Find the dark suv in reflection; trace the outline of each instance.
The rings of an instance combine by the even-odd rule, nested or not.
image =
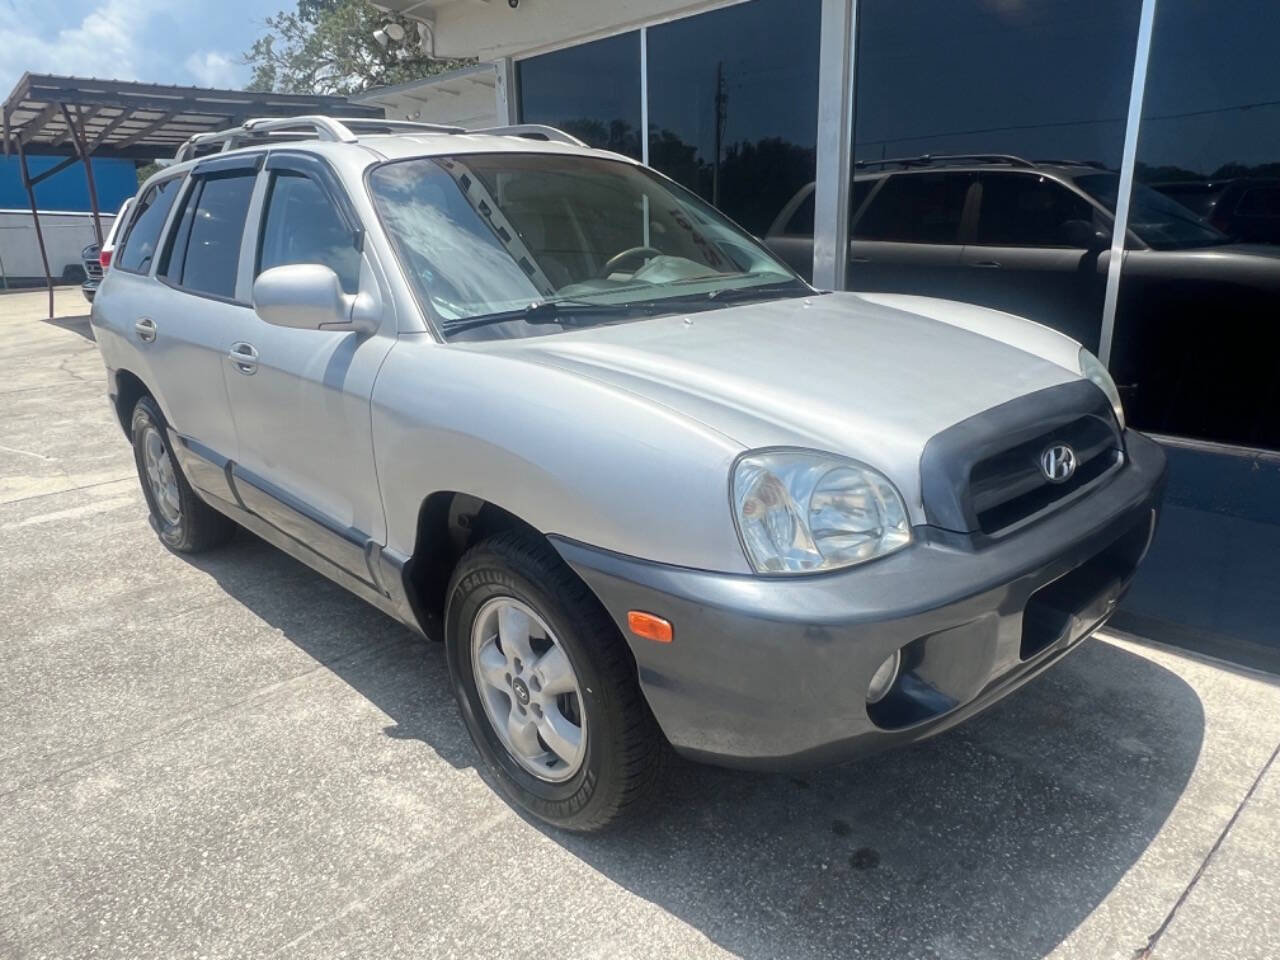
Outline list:
[[[893,159],[859,167],[853,182],[848,285],[852,290],[919,294],[983,304],[1050,325],[1097,350],[1119,175],[1098,165],[1068,162],[1034,162],[1002,154]],[[1257,391],[1220,392],[1211,406],[1194,385],[1207,375],[1225,382],[1240,376],[1273,380],[1277,335],[1267,322],[1280,298],[1280,246],[1238,243],[1181,204],[1147,186],[1134,185],[1112,367],[1136,422],[1146,430],[1215,436],[1256,445],[1278,442],[1276,426],[1257,414]],[[800,189],[777,216],[765,241],[796,270],[810,275],[813,255],[813,184]],[[1255,371],[1241,355],[1243,338],[1270,358]]]
[[[1187,207],[1222,232],[1240,241],[1280,244],[1280,178],[1231,178],[1223,180],[1191,181],[1174,181],[1150,184],[1152,188]]]

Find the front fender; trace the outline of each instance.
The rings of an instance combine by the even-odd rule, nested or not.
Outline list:
[[[749,572],[730,512],[728,490],[730,467],[743,447],[720,433],[632,393],[566,372],[514,358],[444,346],[425,337],[401,337],[380,372],[373,393],[374,448],[388,525],[388,547],[404,554],[413,553],[418,511],[424,497],[437,489],[464,492],[502,506],[541,531],[654,562],[725,572]]]

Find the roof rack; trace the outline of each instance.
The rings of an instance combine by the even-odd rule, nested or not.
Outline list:
[[[538,124],[523,124],[471,130],[462,127],[402,120],[390,120],[374,118],[335,118],[315,115],[287,118],[262,118],[246,120],[242,125],[225,130],[193,135],[179,147],[173,162],[189,161],[202,148],[220,144],[223,151],[232,150],[250,140],[291,139],[317,139],[322,141],[348,143],[358,142],[357,132],[371,134],[393,132],[459,135],[467,133],[500,136],[514,136],[586,146],[581,140],[554,127]]]
[[[514,136],[530,139],[538,139],[547,141],[568,143],[577,146],[585,147],[588,145],[578,138],[558,128],[543,124],[516,124],[465,131],[472,134],[504,136]]]
[[[924,166],[941,163],[971,162],[1002,163],[1024,168],[1035,168],[1036,163],[1014,155],[989,153],[974,153],[972,154],[922,155],[914,157],[892,158],[877,160],[860,160],[855,163],[855,167],[860,169],[868,167],[891,165],[899,165],[904,167],[917,166]]]
[[[1050,159],[1038,159],[1033,162],[1037,165],[1076,166],[1085,166],[1101,170],[1115,172],[1103,162],[1097,160],[1063,159],[1052,158]]]

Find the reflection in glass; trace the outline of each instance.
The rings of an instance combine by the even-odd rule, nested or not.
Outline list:
[[[521,122],[549,124],[561,128],[594,147],[611,150],[641,160],[640,34],[634,31],[519,61],[516,65]]]
[[[851,259],[847,280],[850,289],[924,294],[987,305],[1051,325],[1097,349],[1114,211],[1084,180],[1114,173],[1120,165],[1140,6],[1139,0],[916,0],[908,5],[887,0],[865,0],[859,5]]]
[[[763,235],[794,195],[815,177],[820,0],[753,0],[649,28],[648,33],[650,164],[701,195],[753,233]]]
[[[1280,18],[1271,0],[1239,0],[1225,5],[1195,0],[1161,0],[1157,7],[1137,155],[1136,180],[1111,363],[1134,426],[1155,432],[1272,449],[1280,448],[1280,183]],[[1113,184],[1102,191],[1114,198]]]

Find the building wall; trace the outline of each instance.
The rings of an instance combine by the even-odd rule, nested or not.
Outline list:
[[[502,0],[489,3],[456,2],[436,4],[437,52],[443,57],[476,57],[482,60],[539,52],[571,43],[677,17],[724,4],[725,0],[529,0],[523,0],[514,8]],[[406,6],[388,3],[384,6]]]
[[[353,102],[384,107],[387,118],[461,126],[468,129],[499,125],[496,88],[497,72],[493,63],[486,63],[426,78],[417,83],[379,89],[351,98]]]
[[[41,210],[60,211],[88,211],[90,206],[86,175],[82,164],[76,163],[36,186],[37,203]],[[125,200],[136,193],[138,186],[135,166],[132,160],[112,159],[93,159],[93,166],[100,208],[105,213],[114,213]],[[29,201],[22,183],[18,157],[0,157],[0,209],[29,210]],[[62,157],[28,156],[29,173],[34,176],[62,161]]]

